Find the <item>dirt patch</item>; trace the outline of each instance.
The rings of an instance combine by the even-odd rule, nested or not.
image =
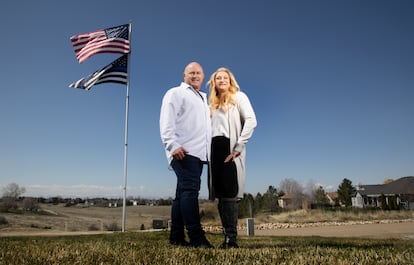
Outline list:
[[[120,230],[122,226],[122,207],[111,208],[105,207],[84,207],[78,206],[66,207],[63,205],[44,204],[41,209],[48,214],[34,214],[28,213],[22,214],[4,213],[0,215],[5,217],[9,224],[0,228],[0,235],[14,231],[21,233],[23,231],[30,233],[84,232],[91,231],[95,232],[100,231],[108,231],[108,228],[119,228],[114,230]],[[126,230],[132,231],[133,230],[148,229],[152,227],[153,219],[159,219],[168,220],[170,215],[170,206],[129,206],[126,211]]]
[[[414,239],[414,220],[409,220],[407,221],[384,222],[372,223],[366,223],[360,224],[356,223],[337,225],[331,224],[315,226],[309,226],[285,228],[269,229],[255,229],[255,235],[262,236],[260,235],[269,236],[310,236],[333,237],[354,237],[377,238],[395,238]],[[240,233],[246,233],[246,229]]]

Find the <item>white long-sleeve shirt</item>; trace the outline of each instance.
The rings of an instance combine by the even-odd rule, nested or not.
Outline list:
[[[228,112],[224,112],[221,108],[215,110],[213,115],[211,119],[212,119],[212,137],[221,136],[228,138],[230,137],[229,134],[230,130],[229,125]]]
[[[160,133],[169,165],[173,159],[172,154],[177,148],[182,147],[191,155],[197,157],[202,161],[208,161],[210,154],[211,132],[211,123],[209,109],[205,92],[199,92],[186,83],[182,82],[180,86],[169,89],[163,97],[160,115]]]

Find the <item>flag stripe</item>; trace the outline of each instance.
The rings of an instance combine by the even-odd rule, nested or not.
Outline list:
[[[75,52],[78,53],[82,54],[82,53],[101,47],[122,47],[125,49],[129,49],[129,42],[119,39],[114,39],[112,40],[105,40],[98,42],[91,42],[87,45],[89,46],[85,46],[82,48],[76,49]]]
[[[79,46],[81,47],[87,44],[87,42],[96,39],[96,40],[101,39],[106,39],[105,31],[101,30],[98,30],[98,31],[90,33],[84,34],[75,35],[70,38],[71,41],[73,46]]]
[[[101,69],[95,72],[87,77],[82,78],[75,82],[69,85],[69,87],[82,89],[89,90],[92,86],[104,83],[117,83],[127,85],[128,80],[127,63],[128,59],[128,55],[124,55],[119,58],[113,62]]]
[[[93,55],[101,53],[111,53],[124,54],[130,52],[129,29],[129,25],[123,25],[93,32],[75,35],[70,38],[74,51],[79,63],[82,63]]]
[[[84,61],[88,58],[94,55],[104,53],[118,53],[120,54],[129,52],[129,44],[105,41],[105,43],[102,43],[98,45],[94,45],[90,47],[82,49],[78,54],[77,57],[79,61]]]
[[[103,74],[105,71],[106,70],[102,70],[92,75],[90,79],[86,80],[85,84],[85,88],[89,90],[99,79]]]
[[[126,85],[127,83],[126,79],[120,76],[121,77],[116,77],[110,76],[112,77],[102,78],[94,84],[96,85],[104,83],[117,83]]]

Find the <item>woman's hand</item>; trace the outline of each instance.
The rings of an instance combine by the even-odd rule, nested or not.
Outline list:
[[[240,154],[241,153],[237,151],[233,151],[230,155],[228,155],[224,161],[224,163],[227,163],[234,160],[234,158],[238,157]]]

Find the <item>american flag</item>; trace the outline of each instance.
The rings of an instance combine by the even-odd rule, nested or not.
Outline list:
[[[129,24],[118,26],[83,34],[75,35],[70,38],[77,58],[80,64],[92,56],[99,53],[113,53],[124,54],[130,52],[129,29]]]
[[[116,83],[123,84],[127,85],[128,79],[127,65],[128,63],[128,55],[126,54],[114,61],[112,63],[97,71],[87,77],[82,78],[75,82],[69,85],[69,87],[82,89],[89,90],[92,86],[104,83]]]

